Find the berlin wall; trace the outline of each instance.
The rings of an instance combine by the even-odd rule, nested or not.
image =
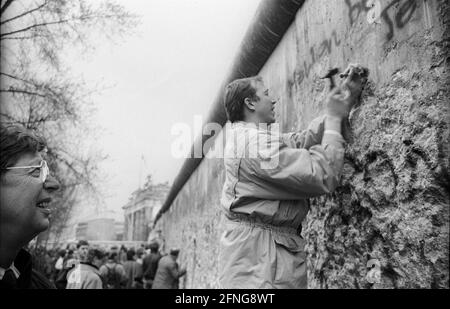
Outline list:
[[[330,196],[311,200],[310,211],[303,227],[303,234],[307,241],[309,288],[449,288],[449,197],[450,193],[449,158],[449,33],[449,3],[443,0],[307,0],[299,10],[294,21],[260,72],[272,92],[278,98],[277,119],[284,132],[305,129],[311,120],[323,113],[325,97],[329,91],[328,81],[319,78],[331,67],[338,67],[342,70],[350,63],[359,63],[369,68],[370,77],[360,103],[349,116],[353,134],[347,146],[341,186]],[[176,246],[181,248],[180,262],[187,267],[187,275],[180,287],[193,288],[217,288],[217,268],[218,244],[222,231],[222,219],[219,208],[219,201],[224,178],[222,161],[218,159],[204,159],[158,223],[165,234],[167,247]],[[367,279],[369,261],[374,261],[381,276],[375,283]]]

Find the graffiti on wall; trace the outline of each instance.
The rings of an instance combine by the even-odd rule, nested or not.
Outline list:
[[[377,0],[345,0],[348,10],[349,23],[352,28],[361,14],[366,14],[366,19],[369,24],[378,23],[383,23],[387,25],[388,29],[386,36],[386,41],[390,41],[394,36],[395,31],[402,29],[405,25],[409,23],[417,10],[418,6],[417,0],[394,0],[390,2],[383,7],[385,1]],[[317,44],[310,47],[308,55],[301,65],[295,70],[295,84],[300,85],[304,79],[309,77],[311,70],[315,63],[323,57],[331,53],[334,47],[339,47],[341,44],[341,39],[339,39],[335,29],[329,37]]]
[[[304,79],[308,77],[313,66],[318,60],[327,55],[331,53],[333,46],[337,47],[341,45],[341,41],[338,36],[335,30],[334,30],[329,38],[325,39],[318,44],[311,47],[309,51],[309,59],[304,61],[301,69],[296,70],[295,75],[295,81],[297,85],[301,84]]]
[[[348,14],[350,24],[352,27],[361,13],[366,13],[366,18],[368,23],[380,23],[380,19],[387,25],[388,29],[386,36],[386,40],[389,41],[393,38],[395,30],[402,29],[412,18],[418,7],[417,0],[394,0],[387,4],[383,10],[381,0],[344,0],[348,8]],[[393,9],[398,7],[398,11]]]

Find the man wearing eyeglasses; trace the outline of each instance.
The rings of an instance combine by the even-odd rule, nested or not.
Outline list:
[[[52,284],[41,274],[32,269],[31,255],[23,249],[32,239],[49,227],[49,219],[51,211],[52,194],[59,189],[59,183],[50,174],[47,162],[42,158],[42,153],[45,148],[45,142],[33,133],[20,126],[13,126],[5,127],[1,126],[0,131],[0,289],[55,288]]]

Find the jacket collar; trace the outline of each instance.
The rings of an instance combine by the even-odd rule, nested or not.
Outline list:
[[[20,249],[20,250],[15,259],[11,265],[8,269],[3,269],[0,272],[1,276],[0,280],[2,279],[4,274],[6,270],[11,269],[14,273],[14,274],[17,279],[17,284],[19,288],[27,287],[30,285],[32,273],[32,258],[30,254],[24,249]]]

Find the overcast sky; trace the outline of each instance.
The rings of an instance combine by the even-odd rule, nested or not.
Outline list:
[[[170,148],[177,137],[171,134],[171,127],[180,121],[193,127],[195,115],[206,116],[213,101],[232,63],[245,33],[254,15],[260,0],[122,0],[120,1],[130,12],[141,15],[141,23],[136,30],[137,34],[117,45],[103,44],[100,39],[95,53],[87,59],[74,61],[74,73],[80,72],[88,82],[98,82],[112,87],[94,97],[97,109],[95,123],[105,131],[96,141],[97,145],[109,158],[100,165],[107,177],[102,185],[107,195],[105,202],[108,208],[116,211],[116,217],[123,219],[121,208],[127,201],[130,195],[144,180],[146,174],[152,174],[155,182],[173,182],[184,160],[172,158]],[[82,217],[92,214],[84,212]]]

